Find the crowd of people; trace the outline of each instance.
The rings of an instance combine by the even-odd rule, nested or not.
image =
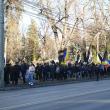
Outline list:
[[[108,76],[110,75],[110,67],[106,68],[105,67],[104,65],[100,64],[93,64],[95,63],[88,64],[80,63],[70,64],[72,63],[65,64],[61,64],[57,62],[52,61],[44,63],[38,63],[35,65],[32,63],[29,64],[24,61],[20,62],[22,63],[17,62],[13,65],[12,65],[9,63],[7,63],[4,69],[4,78],[5,84],[8,84],[17,85],[19,81],[19,79],[22,80],[23,84],[35,85],[34,84],[34,82],[35,80],[40,82],[45,81],[63,80],[70,79],[78,80],[87,79],[94,79],[99,80],[99,78],[103,79],[105,75]]]

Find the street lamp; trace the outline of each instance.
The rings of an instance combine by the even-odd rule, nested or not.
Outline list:
[[[4,86],[4,0],[0,0],[0,88]]]

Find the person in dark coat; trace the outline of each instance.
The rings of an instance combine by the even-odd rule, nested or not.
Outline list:
[[[4,69],[4,78],[5,84],[10,84],[10,80],[9,82],[10,78],[9,80],[10,76],[11,68],[11,64],[6,64],[5,68]]]
[[[99,73],[100,73],[98,65],[96,65],[95,68],[96,80],[97,81],[99,81]]]
[[[43,66],[44,65],[40,64],[38,69],[39,75],[39,80],[42,81],[43,80],[42,69],[43,71]]]
[[[39,68],[40,66],[38,62],[37,65],[36,64],[35,68],[36,80],[37,80],[41,79],[38,77],[40,76],[39,73]]]
[[[47,64],[45,62],[42,68],[43,77],[43,81],[46,81],[48,77],[48,73],[47,75],[48,71]]]
[[[67,74],[68,78],[72,78],[72,77],[73,73],[72,75],[73,71],[73,67],[71,63],[68,63],[67,70]],[[65,68],[65,70],[66,70],[66,69]]]
[[[55,78],[56,66],[54,61],[51,61],[50,68],[50,77],[53,81]]]
[[[107,69],[108,75],[109,77],[110,75],[110,65]]]
[[[99,63],[98,70],[100,74],[100,78],[103,79],[104,78],[104,74],[105,70],[104,72],[105,68],[104,70],[104,65],[100,64]]]
[[[26,72],[28,68],[28,65],[23,61],[20,67],[22,75],[24,85],[26,83],[25,78]]]
[[[12,84],[17,85],[18,84],[18,80],[20,72],[20,65],[19,67],[18,62],[16,62],[16,63],[12,68]]]

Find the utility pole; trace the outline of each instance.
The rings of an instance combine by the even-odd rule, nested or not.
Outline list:
[[[61,47],[62,49],[65,48],[65,39],[67,39],[67,23],[66,25],[68,12],[67,7],[67,0],[65,0],[65,7],[64,8],[65,18],[63,32],[64,30],[64,36],[62,38],[62,42]]]
[[[0,0],[0,88],[3,87],[4,87],[4,0]]]

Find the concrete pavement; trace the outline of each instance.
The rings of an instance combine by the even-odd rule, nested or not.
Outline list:
[[[110,80],[101,80],[103,81],[95,82],[97,81],[91,82],[80,83],[74,84],[70,84],[64,85],[54,86],[39,88],[35,88],[22,90],[16,91],[1,91],[0,94],[0,110],[40,110],[106,110],[110,110]]]

